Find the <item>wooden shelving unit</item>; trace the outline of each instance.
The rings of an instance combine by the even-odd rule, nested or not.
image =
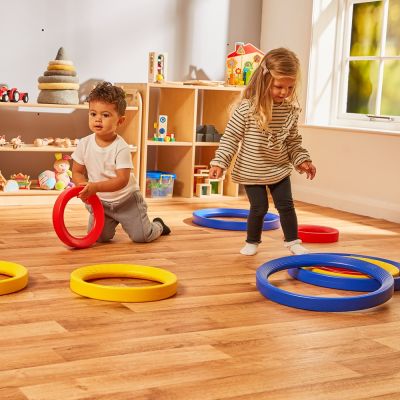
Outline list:
[[[240,99],[242,87],[207,86],[200,86],[177,84],[138,84],[119,83],[123,87],[137,90],[141,93],[143,100],[143,112],[140,187],[145,196],[146,178],[146,170],[158,170],[170,172],[176,174],[174,186],[174,197],[193,198],[194,165],[208,165],[214,155],[219,143],[215,142],[196,142],[196,125],[214,125],[219,133],[223,133],[234,106]],[[168,132],[174,133],[176,142],[161,142],[153,141],[154,131],[154,124],[160,114],[168,115]],[[228,170],[224,184],[224,196],[237,197],[239,193],[239,186],[231,181],[230,172]]]
[[[15,149],[10,145],[0,146],[0,170],[6,178],[15,173],[21,172],[31,176],[32,181],[37,179],[38,174],[47,169],[52,170],[52,166],[55,159],[53,154],[58,152],[71,153],[75,150],[75,146],[65,148],[51,145],[38,147],[34,146],[33,142],[35,138],[58,137],[80,138],[90,134],[87,115],[88,104],[70,105],[63,105],[28,103],[6,103],[0,102],[0,114],[1,118],[0,135],[6,135],[7,142],[13,137],[20,135],[24,144],[20,147]],[[140,93],[133,89],[127,89],[128,106],[126,112],[126,119],[118,132],[126,141],[130,145],[133,163],[136,177],[140,177],[140,159],[142,128],[142,99]],[[56,197],[60,192],[56,190],[29,189],[11,193],[0,192],[0,205],[52,204]]]

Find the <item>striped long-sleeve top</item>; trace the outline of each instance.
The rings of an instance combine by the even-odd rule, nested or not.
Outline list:
[[[260,129],[251,110],[251,104],[249,100],[243,100],[235,110],[227,125],[214,159],[210,162],[210,166],[218,166],[224,169],[228,168],[235,154],[237,155],[232,172],[232,182],[243,184],[275,184],[291,174],[292,168],[310,159],[309,153],[301,145],[302,140],[297,127],[299,113],[297,108],[291,104],[285,103],[273,107],[272,118],[266,131]]]

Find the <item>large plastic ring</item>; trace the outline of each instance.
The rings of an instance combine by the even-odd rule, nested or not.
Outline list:
[[[339,232],[337,229],[325,226],[313,225],[298,225],[298,235],[300,239],[304,242],[313,243],[328,243],[337,242],[339,237]]]
[[[65,190],[58,196],[53,208],[53,212],[52,216],[54,229],[60,240],[69,246],[76,248],[87,248],[97,241],[104,227],[104,210],[100,199],[95,195],[89,197],[86,203],[90,204],[93,210],[94,220],[92,228],[86,236],[78,237],[71,235],[66,228],[64,220],[64,213],[67,203],[74,197],[76,197],[83,188],[83,186],[77,186],[69,189]]]
[[[379,284],[375,279],[367,278],[361,279],[354,276],[341,277],[343,276],[334,276],[312,270],[302,268],[298,269],[288,270],[289,275],[303,282],[318,286],[344,290],[366,292],[374,291],[379,288]],[[400,268],[400,263],[390,260],[378,257],[368,256],[350,253],[313,253],[316,255],[326,255],[341,256],[347,258],[352,257],[356,257],[385,269],[387,264],[389,264],[397,270],[397,275],[398,275]],[[400,277],[395,275],[394,280],[394,291],[400,291]],[[390,272],[393,276],[395,271],[391,268],[389,274]],[[322,263],[319,265],[326,265]]]
[[[277,259],[268,262],[259,267],[256,272],[256,281],[258,290],[267,298],[284,305],[307,310],[320,311],[330,311],[334,312],[359,310],[374,307],[387,301],[392,297],[394,281],[392,276],[386,271],[368,262],[352,258],[331,255],[327,255],[305,254],[307,255],[290,256]],[[377,280],[381,286],[378,289],[371,293],[347,297],[321,297],[309,296],[287,292],[271,284],[268,280],[269,276],[276,272],[287,269],[304,267],[305,266],[321,265],[337,266],[356,270],[365,273]]]
[[[121,302],[144,302],[164,299],[173,296],[177,290],[177,279],[176,275],[166,270],[158,268],[146,266],[126,264],[100,264],[83,267],[75,270],[71,273],[70,282],[70,287],[72,291],[80,295],[91,298],[101,300]],[[106,278],[136,278],[159,282],[162,284],[148,286],[136,287],[129,287],[111,286],[88,282],[88,281],[98,279],[104,279]]]
[[[216,229],[228,230],[243,231],[247,231],[247,222],[220,220],[214,218],[247,218],[249,214],[249,210],[243,209],[217,208],[209,208],[207,209],[201,209],[193,212],[193,222],[198,225]],[[280,227],[279,216],[271,213],[267,213],[264,218],[263,230],[268,230],[277,229]]]
[[[12,262],[4,261],[0,261],[0,274],[5,275],[10,277],[5,279],[0,280],[0,295],[16,292],[26,287],[28,280],[28,272],[26,268],[21,265]]]

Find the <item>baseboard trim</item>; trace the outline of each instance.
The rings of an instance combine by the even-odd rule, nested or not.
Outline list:
[[[312,204],[328,207],[339,210],[375,218],[382,219],[397,223],[400,223],[400,204],[386,202],[378,200],[370,199],[363,197],[334,192],[313,188],[308,185],[307,187],[300,185],[293,184],[292,189],[295,200],[301,201]]]

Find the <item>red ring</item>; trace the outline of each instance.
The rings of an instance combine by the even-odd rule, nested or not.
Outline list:
[[[346,268],[338,267],[333,267],[319,266],[315,266],[312,268],[316,268],[330,272],[345,274],[350,275],[366,276],[366,275],[360,272],[351,270]]]
[[[85,237],[76,237],[70,234],[65,226],[64,215],[65,208],[68,202],[74,197],[76,197],[83,188],[83,186],[76,186],[69,189],[65,190],[58,196],[53,208],[53,212],[52,216],[54,229],[60,240],[70,247],[79,248],[86,248],[92,245],[99,238],[104,226],[104,210],[100,199],[95,195],[89,197],[87,203],[92,206],[94,216],[94,220],[92,228]]]
[[[298,230],[298,235],[300,239],[304,242],[313,243],[328,243],[337,242],[339,237],[339,231],[334,228],[324,226],[312,225],[299,225]]]

